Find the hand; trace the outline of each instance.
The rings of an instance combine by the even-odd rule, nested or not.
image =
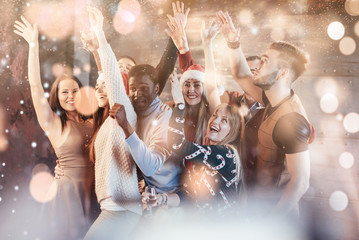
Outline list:
[[[169,37],[171,37],[175,45],[180,53],[183,54],[189,51],[188,42],[185,31],[184,32],[185,25],[187,22],[187,17],[189,10],[188,8],[186,14],[183,13],[184,4],[182,2],[182,8],[177,9],[175,4],[174,3],[172,4],[174,13],[174,17],[170,16],[172,15],[167,15],[169,22],[167,22],[169,29],[165,29],[165,31]],[[176,5],[179,5],[179,1],[178,4]]]
[[[99,49],[99,44],[97,39],[95,33],[91,31],[82,31],[81,34],[81,40],[84,48],[87,50],[92,52],[97,51],[98,47]]]
[[[239,41],[240,37],[240,30],[239,28],[236,30],[232,21],[231,17],[229,15],[227,11],[225,15],[222,11],[218,11],[217,14],[217,22],[219,25],[219,29],[223,36],[227,42],[234,42]]]
[[[174,17],[176,19],[180,22],[182,23],[183,29],[186,27],[188,15],[190,10],[190,8],[187,8],[186,12],[184,12],[184,3],[182,2],[176,1],[176,3],[173,2],[172,5]]]
[[[115,119],[116,119],[117,122],[119,126],[120,126],[123,128],[127,127],[128,119],[127,121],[126,112],[124,106],[120,104],[116,103],[115,103],[113,107],[109,110],[109,116]]]
[[[170,77],[171,79],[171,86],[172,86],[171,90],[174,102],[176,103],[174,104],[184,103],[184,99],[181,88],[179,79],[178,78],[176,72],[176,68],[173,73],[172,73]]]
[[[215,21],[211,21],[208,27],[206,27],[206,24],[203,20],[202,24],[201,33],[202,42],[205,44],[207,44],[213,41],[213,40],[217,35],[219,33],[219,29],[218,25]]]
[[[96,35],[98,38],[99,36],[99,34],[103,32],[103,20],[104,18],[101,12],[101,11],[94,7],[87,7],[87,9],[89,13],[89,17],[91,29]]]
[[[37,24],[35,24],[32,26],[22,15],[21,18],[23,22],[17,21],[15,21],[14,27],[18,30],[14,30],[14,32],[18,35],[22,37],[27,41],[30,46],[35,43],[38,43],[38,31]]]
[[[55,167],[55,175],[54,179],[60,179],[63,175],[64,177],[64,172],[60,165],[60,164],[59,160],[56,161],[57,165]]]

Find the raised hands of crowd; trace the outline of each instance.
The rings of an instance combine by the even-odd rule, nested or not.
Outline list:
[[[38,44],[38,31],[37,24],[31,25],[22,15],[21,18],[22,22],[18,21],[15,21],[14,28],[15,26],[16,30],[14,30],[14,32],[25,39],[31,47],[35,44]]]
[[[184,5],[184,3],[182,2],[177,1],[176,3],[172,3],[173,12],[174,16],[168,15],[167,16],[169,20],[167,23],[169,29],[165,29],[165,31],[169,37],[171,37],[178,50],[182,55],[188,51],[189,51],[188,43],[185,31],[186,23],[187,25],[187,20],[190,9],[188,7],[185,12]]]
[[[207,26],[203,20],[202,24],[201,33],[202,42],[205,46],[206,45],[212,42],[215,37],[216,37],[219,32],[219,27],[216,21],[212,20]]]
[[[84,48],[89,51],[91,52],[95,52],[99,48],[99,44],[96,36],[94,32],[90,30],[91,31],[82,31],[81,34],[81,40]]]
[[[179,79],[178,79],[176,71],[178,70],[176,68],[173,73],[172,73],[170,77],[171,81],[171,89],[173,100],[176,103],[174,104],[185,103],[184,98],[182,92],[182,90]]]
[[[223,11],[218,11],[217,14],[217,22],[219,26],[219,29],[221,33],[227,42],[228,43],[239,42],[240,38],[240,28],[237,29],[235,28],[231,18],[228,13],[229,12],[223,13]]]
[[[87,9],[89,13],[89,18],[91,29],[95,35],[96,35],[99,46],[100,47],[106,44],[107,44],[107,42],[103,29],[103,24],[104,18],[100,10],[94,7],[87,7]]]

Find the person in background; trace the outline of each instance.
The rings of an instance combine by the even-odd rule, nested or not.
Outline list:
[[[240,30],[235,28],[228,13],[220,11],[216,15],[220,26],[220,30],[226,41],[229,49],[229,58],[232,75],[244,91],[257,101],[265,105],[263,116],[258,132],[258,159],[256,164],[254,185],[251,193],[253,200],[260,204],[260,207],[271,213],[286,214],[291,213],[297,216],[299,201],[309,187],[310,169],[310,158],[308,146],[314,135],[314,130],[309,122],[308,118],[300,100],[291,87],[292,83],[304,72],[309,61],[307,54],[292,44],[280,41],[272,43],[269,48],[261,57],[261,66],[252,74],[245,59],[239,43]]]
[[[49,202],[44,204],[42,217],[45,225],[42,237],[50,239],[76,239],[83,238],[91,223],[90,218],[91,187],[93,180],[93,164],[89,161],[85,146],[90,142],[92,131],[92,123],[77,112],[75,105],[81,98],[80,88],[82,84],[76,77],[64,75],[58,77],[51,87],[49,103],[45,97],[40,75],[38,31],[36,24],[32,25],[22,16],[22,22],[16,20],[15,25],[16,30],[14,32],[25,39],[29,45],[28,72],[28,77],[31,91],[31,95],[37,118],[41,128],[45,131],[63,168],[63,178],[55,180],[50,189],[57,189],[55,197]]]

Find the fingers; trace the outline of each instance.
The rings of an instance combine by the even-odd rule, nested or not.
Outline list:
[[[190,8],[187,8],[186,13],[185,12],[186,18],[187,18],[190,11]]]
[[[170,37],[174,36],[173,35],[173,31],[171,31],[167,29],[164,30],[166,34]],[[167,24],[169,24],[168,21]]]
[[[177,12],[181,13],[181,9],[180,2],[178,1],[176,1],[176,4]]]
[[[226,20],[222,11],[218,11],[217,14],[216,13],[218,19],[221,23],[222,24],[226,24]]]
[[[181,13],[184,13],[184,4],[185,3],[181,2]]]
[[[25,29],[26,27],[26,25],[19,21],[15,21],[15,25],[13,26],[17,25],[22,28]]]
[[[25,31],[24,30],[23,28],[18,25],[14,24],[16,25],[13,26],[21,32]]]
[[[23,37],[23,33],[17,30],[14,30],[14,34],[15,33],[20,36]]]
[[[21,16],[21,18],[25,25],[30,28],[33,26],[27,21],[25,17]]]
[[[176,3],[174,2],[172,2],[172,7],[174,15],[177,13]]]

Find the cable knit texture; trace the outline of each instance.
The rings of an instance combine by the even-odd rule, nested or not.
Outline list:
[[[117,123],[115,119],[108,117],[104,122],[97,135],[95,142],[95,152],[96,156],[95,171],[96,194],[99,202],[104,199],[110,197],[115,203],[128,210],[142,215],[141,198],[138,187],[136,168],[135,164],[129,152],[125,150],[125,135],[122,129]],[[129,99],[126,94],[124,83],[114,54],[109,44],[98,49],[98,51],[101,61],[109,103],[111,108],[116,103],[124,105],[127,117],[131,127],[135,129],[137,118],[133,107]]]

